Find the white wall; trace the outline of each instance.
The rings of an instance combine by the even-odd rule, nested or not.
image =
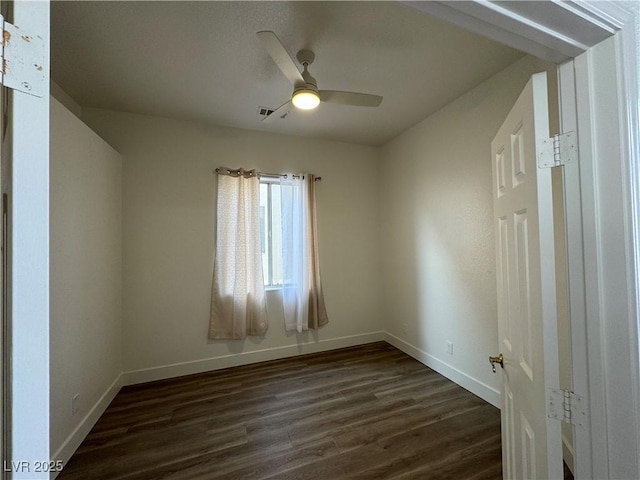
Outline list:
[[[531,57],[525,57],[405,132],[382,148],[381,171],[380,175],[384,309],[385,325],[393,343],[492,403],[499,404],[499,375],[492,374],[486,357],[498,353],[495,262],[492,213],[490,143],[517,97],[532,73],[549,69],[549,89],[556,89],[555,67]],[[454,343],[454,356],[447,354],[447,341]],[[557,106],[553,106],[551,114],[557,120]]]
[[[127,382],[142,381],[243,363],[382,339],[382,319],[380,311],[380,275],[378,232],[377,150],[371,147],[210,126],[176,120],[83,108],[83,119],[123,154],[124,322],[124,370],[129,373]],[[317,189],[318,219],[321,267],[329,324],[317,331],[301,335],[286,334],[276,291],[268,299],[269,329],[265,338],[248,337],[245,341],[211,341],[207,340],[214,248],[216,178],[212,171],[219,166],[254,168],[266,172],[309,171],[323,177]]]
[[[67,460],[119,387],[118,380],[122,371],[122,163],[121,156],[60,103],[51,98],[50,176],[50,375],[51,381],[50,400],[51,450],[53,457]],[[79,394],[76,413],[72,411],[72,396]]]

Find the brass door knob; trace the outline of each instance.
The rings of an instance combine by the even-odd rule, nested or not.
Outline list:
[[[496,368],[494,364],[499,363],[502,368],[504,368],[504,357],[502,353],[501,353],[497,356],[489,356],[489,361],[491,365],[493,373],[496,373]]]

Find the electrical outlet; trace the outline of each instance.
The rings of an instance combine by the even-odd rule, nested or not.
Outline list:
[[[408,325],[409,324],[405,323],[402,326],[402,334],[406,336],[408,332]]]
[[[78,393],[73,396],[71,401],[72,415],[74,415],[78,413],[79,409],[79,398],[80,394]]]
[[[453,355],[453,342],[449,341],[447,341],[447,352],[449,355]]]

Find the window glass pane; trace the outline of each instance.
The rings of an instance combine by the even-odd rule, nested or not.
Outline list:
[[[268,246],[269,224],[268,214],[269,210],[268,205],[268,184],[260,183],[260,232],[262,256],[263,270],[264,284],[269,285],[269,266],[270,260],[269,258],[270,254]]]
[[[271,213],[272,244],[273,285],[283,285],[282,259],[281,255],[282,241],[282,233],[281,229],[282,225],[281,212],[281,186],[277,184],[273,184],[271,197],[272,203]]]
[[[281,210],[282,192],[283,188],[277,181],[270,181],[261,181],[260,188],[260,228],[263,268],[264,282],[265,286],[280,286],[284,284],[284,276],[282,256],[282,215]],[[292,187],[283,187],[290,191]]]

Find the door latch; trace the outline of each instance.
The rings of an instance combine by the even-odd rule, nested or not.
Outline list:
[[[496,369],[495,365],[496,363],[500,364],[501,367],[504,368],[504,357],[502,353],[501,353],[497,356],[489,356],[489,361],[491,365],[493,373],[495,373]]]

